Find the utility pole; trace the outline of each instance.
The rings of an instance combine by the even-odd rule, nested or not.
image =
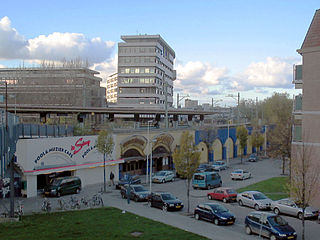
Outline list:
[[[240,100],[240,92],[238,92],[238,104],[237,109],[238,107],[237,111],[238,109],[237,119],[239,125],[240,122],[240,112],[239,108]]]

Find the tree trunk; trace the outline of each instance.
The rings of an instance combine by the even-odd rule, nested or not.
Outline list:
[[[305,240],[305,220],[304,216],[305,212],[305,206],[303,206],[302,222],[302,240]]]
[[[187,211],[189,214],[190,208],[190,183],[191,179],[188,179],[187,182]]]
[[[286,174],[285,173],[285,158],[286,157],[282,156],[282,175]]]

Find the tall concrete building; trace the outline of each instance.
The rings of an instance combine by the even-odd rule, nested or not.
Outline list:
[[[164,108],[167,101],[167,107],[171,107],[173,104],[173,82],[176,78],[176,72],[173,68],[175,56],[174,50],[164,41],[160,35],[130,35],[126,36],[120,36],[123,41],[118,44],[118,91],[117,102],[119,105],[131,107],[157,107]]]
[[[106,95],[108,104],[109,103],[116,103],[118,98],[118,73],[111,74],[113,75],[108,76],[107,81],[107,93]]]
[[[301,48],[296,51],[302,56],[302,65],[295,65],[294,79],[293,81],[296,89],[302,89],[302,93],[295,98],[294,107],[294,121],[292,147],[292,160],[302,161],[303,158],[311,163],[312,167],[308,169],[306,176],[307,181],[308,181],[311,173],[316,170],[318,175],[320,170],[320,162],[319,158],[320,152],[320,106],[319,102],[320,84],[320,9],[318,9],[315,14],[312,21]],[[320,207],[320,197],[319,192],[320,185],[319,181],[312,191],[316,194],[312,201],[315,206]],[[299,166],[299,162],[292,162],[293,167]],[[308,188],[311,183],[307,182]]]

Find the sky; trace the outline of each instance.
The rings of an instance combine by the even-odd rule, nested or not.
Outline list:
[[[236,105],[236,99],[227,95],[236,96],[239,91],[241,99],[264,99],[271,96],[274,92],[286,92],[292,96],[299,94],[292,83],[292,65],[301,63],[301,56],[295,51],[300,48],[316,10],[320,8],[319,1],[307,0],[199,0],[195,1],[181,0],[168,0],[156,1],[152,0],[90,1],[43,1],[33,0],[29,1],[1,0],[0,15],[0,67],[36,66],[44,60],[53,61],[69,60],[79,58],[88,60],[91,68],[99,71],[104,83],[107,76],[117,71],[117,45],[121,40],[120,35],[159,34],[174,49],[176,56],[174,67],[177,71],[177,78],[174,82],[174,100],[177,93],[200,103],[214,103],[220,106]]]

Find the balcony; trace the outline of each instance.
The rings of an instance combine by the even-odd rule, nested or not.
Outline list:
[[[303,65],[294,65],[293,70],[293,84],[295,84],[295,89],[302,89],[303,79],[302,73],[302,69]]]
[[[295,96],[294,103],[294,108],[293,113],[296,120],[301,120],[302,118],[302,94]]]
[[[294,125],[293,128],[293,142],[301,142],[302,140],[302,126],[300,125]]]

